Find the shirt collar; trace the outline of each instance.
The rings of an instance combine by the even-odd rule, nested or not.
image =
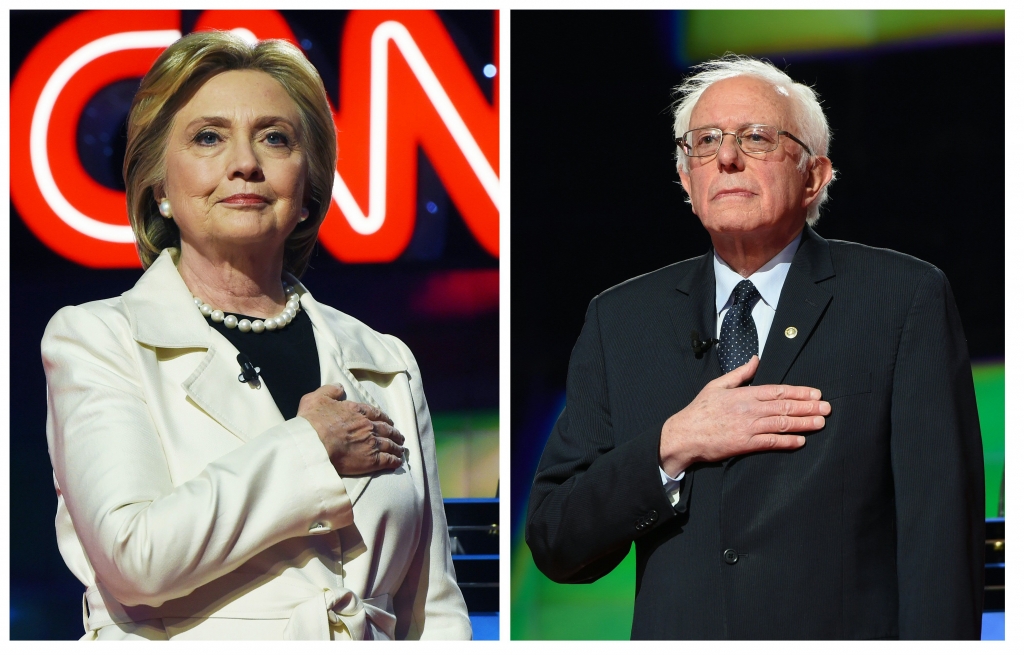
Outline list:
[[[785,280],[802,237],[802,231],[785,248],[748,278],[754,285],[761,297],[772,310],[776,310]],[[730,298],[736,285],[744,278],[734,271],[715,250],[714,257],[714,268],[716,283],[716,308],[718,313],[722,312]]]

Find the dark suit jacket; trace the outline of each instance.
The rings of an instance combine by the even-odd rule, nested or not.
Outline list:
[[[581,583],[596,580],[614,568],[636,542],[637,577],[633,638],[762,639],[979,638],[983,597],[984,495],[980,430],[966,343],[950,288],[941,270],[901,253],[823,239],[807,227],[787,278],[753,384],[814,385],[833,406],[824,429],[810,434],[800,450],[756,453],[687,469],[678,505],[671,507],[657,471],[662,423],[692,400],[705,384],[722,374],[714,349],[698,360],[689,344],[692,329],[709,338],[716,329],[713,254],[681,262],[616,286],[593,299],[570,362],[566,406],[545,447],[530,499],[526,539],[538,567],[554,581]],[[798,330],[794,339],[783,334],[790,325]]]

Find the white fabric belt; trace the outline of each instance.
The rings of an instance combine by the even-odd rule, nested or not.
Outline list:
[[[311,639],[330,640],[330,625],[344,625],[352,639],[358,640],[378,638],[378,632],[380,637],[393,640],[396,619],[390,606],[390,596],[386,595],[362,599],[351,590],[343,589],[340,598],[334,590],[325,589],[320,597],[312,597],[295,608],[290,616],[283,635],[284,639],[307,640]],[[367,635],[367,618],[371,625],[371,633]]]
[[[116,624],[132,623],[153,620],[173,621],[202,618],[237,619],[288,619],[281,639],[308,640],[331,640],[332,627],[343,627],[353,640],[374,639],[394,639],[396,622],[390,595],[384,594],[370,598],[361,598],[350,589],[320,589],[291,580],[278,578],[268,585],[265,593],[260,593],[262,589],[253,590],[209,614],[187,615],[172,608],[141,606],[116,608],[109,612],[97,587],[89,587],[83,597],[83,622],[87,632]]]

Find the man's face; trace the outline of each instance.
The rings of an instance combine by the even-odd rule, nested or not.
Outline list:
[[[759,234],[772,242],[780,238],[793,238],[802,228],[809,206],[825,181],[831,178],[831,166],[826,157],[819,157],[804,173],[797,170],[803,148],[791,139],[781,136],[778,148],[771,152],[752,155],[741,151],[734,136],[726,135],[716,156],[689,159],[690,172],[680,171],[680,179],[691,200],[693,210],[712,236],[745,233]],[[750,124],[766,124],[791,133],[802,140],[807,137],[798,133],[794,113],[794,102],[767,82],[751,77],[734,77],[715,83],[702,94],[691,115],[689,129],[715,127],[727,132],[735,132]]]

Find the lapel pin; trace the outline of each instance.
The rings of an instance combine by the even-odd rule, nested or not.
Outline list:
[[[785,329],[784,333],[787,338],[792,339],[796,337],[798,333],[797,328],[790,326]]]
[[[260,367],[254,367],[248,357],[240,352],[236,358],[241,367],[241,372],[238,377],[238,381],[242,383],[247,383],[254,388],[259,389],[261,386],[259,375],[260,371]]]

